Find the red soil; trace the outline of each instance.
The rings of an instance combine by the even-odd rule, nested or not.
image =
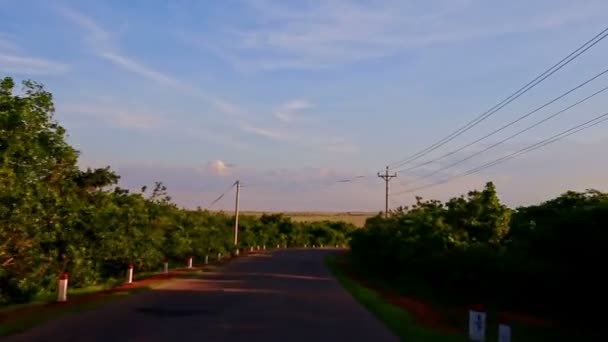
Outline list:
[[[344,260],[339,260],[340,266],[346,271],[350,278],[364,286],[373,290],[391,303],[403,309],[412,315],[416,323],[423,327],[442,332],[449,333],[462,333],[465,331],[468,317],[468,307],[460,307],[440,308],[427,301],[411,296],[405,296],[379,288],[366,279],[360,276],[353,271],[351,266]],[[536,327],[549,327],[553,326],[552,322],[541,318],[525,314],[505,312],[501,312],[498,314],[500,322],[511,323],[518,323],[525,326]]]
[[[86,304],[100,300],[112,294],[131,291],[135,289],[147,287],[186,274],[198,271],[203,269],[205,265],[194,265],[192,269],[185,268],[175,269],[166,274],[157,274],[135,281],[130,284],[123,284],[110,289],[99,291],[70,298],[68,289],[68,301],[64,302],[52,302],[35,305],[20,307],[4,312],[0,312],[0,324],[18,320],[34,314],[38,315],[45,312],[51,313],[61,308]],[[232,258],[226,258],[219,262],[212,262],[208,266],[218,266],[229,262]],[[250,252],[243,252],[242,255],[246,255]],[[258,254],[263,251],[257,251]]]

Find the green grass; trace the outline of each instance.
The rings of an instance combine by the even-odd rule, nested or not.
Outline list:
[[[38,310],[24,314],[23,316],[0,324],[0,337],[18,333],[25,331],[35,326],[50,320],[56,319],[67,314],[88,311],[123,298],[129,295],[146,291],[152,287],[139,287],[101,296],[82,303],[72,304],[68,304],[64,306],[46,307],[42,307]],[[29,307],[35,304],[28,304]],[[15,310],[15,305],[11,307]]]
[[[341,221],[353,224],[358,227],[363,227],[367,219],[378,214],[377,212],[269,212],[245,211],[241,214],[252,216],[260,216],[265,213],[272,214],[276,214],[281,213],[290,218],[295,222],[306,222],[329,221]]]
[[[81,297],[89,294],[111,289],[125,282],[122,280],[111,279],[102,284],[94,285],[80,288],[70,289],[69,294],[70,299]],[[43,305],[55,300],[57,295],[56,293],[41,293],[34,298],[31,302],[19,304],[15,304],[0,306],[0,313],[4,312],[8,312],[24,308]]]
[[[337,262],[336,255],[329,255],[327,261],[329,268],[345,289],[349,291],[351,295],[381,320],[398,336],[403,340],[410,341],[469,341],[464,337],[467,317],[453,317],[453,313],[448,310],[449,305],[433,299],[431,293],[419,284],[399,285],[387,283],[372,277],[371,284],[375,288],[410,296],[414,295],[418,298],[423,298],[432,305],[450,322],[463,325],[463,336],[445,335],[416,325],[411,314],[385,300],[373,290],[362,285],[349,277],[340,267]],[[546,327],[534,327],[511,323],[512,342],[534,342],[549,341],[553,342],[590,341],[599,340],[590,333],[581,335],[563,327],[558,329]],[[498,327],[497,314],[494,308],[490,307],[488,313],[486,342],[497,342]]]
[[[384,299],[374,291],[361,285],[346,275],[340,268],[337,263],[335,255],[328,255],[327,259],[328,267],[341,284],[351,295],[371,312],[387,326],[396,335],[404,341],[413,342],[464,342],[469,340],[465,336],[455,335],[450,335],[430,330],[416,325],[414,318],[411,314]]]

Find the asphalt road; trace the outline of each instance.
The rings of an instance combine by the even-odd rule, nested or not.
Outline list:
[[[255,254],[235,260],[218,271],[187,279],[175,279],[158,288],[111,303],[92,311],[70,314],[6,339],[10,341],[280,341],[371,341],[378,342],[399,340],[380,322],[353,299],[330,274],[325,265],[324,257],[330,251],[316,249],[312,250],[282,250],[264,254]]]

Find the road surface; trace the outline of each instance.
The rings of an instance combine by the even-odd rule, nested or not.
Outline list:
[[[368,341],[381,342],[398,340],[386,327],[353,299],[329,273],[324,261],[327,250],[314,249],[310,250],[282,250],[240,258],[224,266],[220,271],[186,279],[174,279],[158,288],[111,303],[92,311],[70,314],[44,324],[19,335],[11,336],[8,341],[256,341]]]

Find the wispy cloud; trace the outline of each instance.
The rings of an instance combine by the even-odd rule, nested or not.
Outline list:
[[[0,33],[0,71],[11,73],[15,73],[31,75],[41,75],[60,74],[69,70],[69,66],[66,64],[42,58],[30,56],[15,42],[15,38],[6,34]]]
[[[307,101],[299,99],[293,100],[282,105],[276,110],[274,114],[276,118],[283,122],[288,123],[294,121],[297,117],[298,114],[302,111],[313,107],[313,105]]]
[[[340,137],[325,137],[309,132],[303,133],[293,128],[281,127],[273,127],[273,128],[257,126],[257,125],[241,121],[238,126],[242,131],[266,138],[274,141],[291,144],[298,147],[319,149],[327,152],[342,153],[354,153],[360,150],[355,144],[349,142],[345,139]]]
[[[163,73],[148,67],[138,62],[131,58],[125,56],[113,51],[100,51],[99,56],[127,70],[144,77],[157,83],[166,86],[181,88],[184,86],[179,81]]]
[[[239,22],[227,23],[223,31],[218,31],[219,38],[210,43],[208,38],[196,40],[196,34],[181,34],[188,42],[207,48],[241,69],[314,69],[330,67],[402,53],[409,48],[440,44],[447,44],[508,34],[551,29],[586,20],[601,13],[608,8],[605,2],[595,0],[582,4],[559,1],[543,8],[532,6],[528,11],[514,15],[495,10],[480,11],[494,5],[485,2],[473,0],[443,0],[422,5],[416,2],[387,0],[368,2],[352,0],[289,2],[277,0],[247,0],[243,8],[251,16],[256,18],[257,25],[243,25]]]
[[[87,44],[95,55],[133,73],[162,86],[168,87],[211,104],[215,108],[223,114],[227,124],[236,124],[240,131],[274,140],[301,146],[318,148],[331,152],[352,152],[356,150],[353,146],[342,142],[336,143],[333,138],[325,139],[310,134],[302,135],[295,134],[292,129],[287,130],[283,127],[263,126],[251,122],[252,114],[241,105],[210,94],[204,90],[144,64],[132,57],[127,55],[120,50],[118,42],[113,39],[113,35],[90,17],[71,8],[58,7],[58,11],[84,31],[84,37]],[[240,149],[248,149],[247,145],[234,139],[228,135],[206,129],[187,127],[183,131],[193,137],[200,137]],[[283,123],[292,122],[299,112],[312,107],[312,103],[302,100],[294,100],[280,106],[273,114]],[[123,116],[114,118],[115,122],[127,125],[136,126],[136,121],[128,120]]]
[[[237,150],[245,150],[250,149],[248,145],[232,136],[220,132],[198,127],[191,125],[184,127],[165,113],[158,113],[153,111],[136,108],[106,101],[96,101],[98,102],[66,103],[58,103],[57,110],[61,115],[65,115],[72,121],[88,121],[92,118],[102,121],[114,127],[147,133],[162,131],[168,134],[178,134],[194,141],[202,141],[223,146],[227,146]]]
[[[17,55],[13,55],[0,53],[0,68],[3,72],[27,74],[32,75],[39,75],[60,74],[65,72],[70,69],[67,64],[51,61],[46,59],[29,57]]]
[[[200,99],[209,103],[222,113],[229,115],[242,115],[245,111],[235,104],[224,99],[211,95],[207,92],[199,87],[189,84],[158,70],[144,64],[132,57],[126,55],[119,49],[118,44],[113,38],[112,33],[104,28],[98,23],[90,17],[72,8],[61,6],[57,8],[58,12],[84,30],[85,34],[84,37],[89,46],[96,55],[122,68],[156,83],[160,85],[172,88],[189,95]]]
[[[67,114],[73,117],[75,116],[86,119],[92,117],[105,121],[117,127],[131,129],[139,131],[155,131],[167,125],[168,121],[161,116],[138,110],[99,103],[91,104],[81,103],[58,104],[58,110],[63,114]]]
[[[19,46],[15,43],[13,38],[10,35],[0,32],[0,51],[7,52],[12,52],[14,53],[20,50]]]

